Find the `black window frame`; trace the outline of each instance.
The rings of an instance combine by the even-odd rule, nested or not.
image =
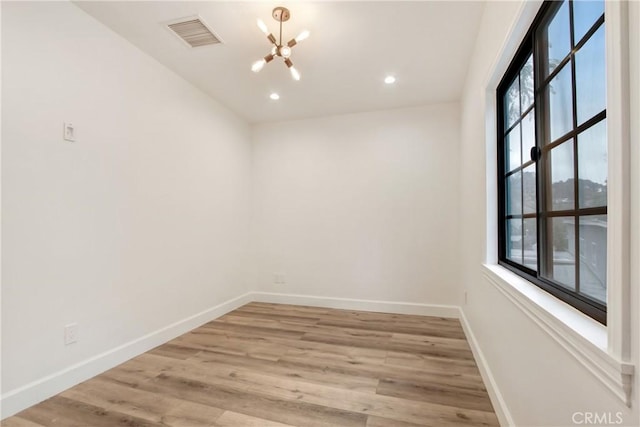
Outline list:
[[[578,126],[576,116],[576,98],[575,55],[597,30],[604,27],[605,18],[604,12],[578,42],[574,43],[573,8],[569,4],[571,46],[575,45],[570,52],[547,76],[542,79],[542,60],[535,60],[546,54],[536,32],[549,20],[552,19],[564,2],[545,0],[498,86],[496,92],[497,120],[498,234],[498,263],[599,322],[606,325],[607,305],[570,290],[542,275],[543,256],[550,256],[543,252],[545,235],[549,231],[544,225],[548,219],[557,216],[574,216],[575,220],[584,215],[607,215],[607,206],[594,208],[581,208],[575,203],[578,199],[578,180],[574,178],[574,209],[551,212],[541,206],[545,199],[544,189],[546,155],[551,149],[573,138],[574,150],[574,176],[577,176],[577,135],[599,122],[606,119],[607,108]],[[507,192],[506,177],[517,169],[506,172],[507,159],[505,141],[508,131],[517,126],[518,122],[523,120],[530,110],[535,108],[535,152],[536,160],[532,160],[536,170],[536,209],[534,214],[525,214],[523,205],[520,218],[536,218],[537,248],[537,271],[527,267],[507,258],[507,213]],[[573,102],[573,123],[572,130],[556,140],[545,145],[541,137],[545,124],[542,98],[544,94],[544,83],[552,80],[570,60],[572,69],[571,79]],[[514,80],[518,78],[521,69],[532,54],[534,58],[534,100],[531,106],[520,113],[520,117],[511,126],[507,127],[504,98]],[[576,284],[579,290],[579,234],[575,232],[576,268]],[[531,164],[523,159],[530,154],[523,152],[520,171]],[[572,0],[564,0],[571,4]]]

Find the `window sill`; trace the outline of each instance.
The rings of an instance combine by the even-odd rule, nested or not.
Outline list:
[[[634,369],[634,365],[618,360],[609,353],[607,347],[607,328],[601,324],[578,311],[505,268],[494,264],[483,264],[483,275],[504,295],[576,359],[628,406],[630,406],[631,388]]]

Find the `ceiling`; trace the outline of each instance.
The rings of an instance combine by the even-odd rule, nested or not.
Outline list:
[[[129,41],[251,123],[386,109],[459,100],[484,6],[482,1],[389,1],[317,2],[287,1],[281,2],[197,1],[79,1],[77,5]],[[260,73],[252,73],[250,64],[268,54],[271,46],[256,24],[256,18],[261,18],[275,35],[279,24],[270,16],[274,6],[285,6],[291,10],[291,19],[283,24],[283,38],[288,41],[305,29],[311,30],[311,37],[294,47],[291,58],[302,75],[301,81],[294,81],[280,57],[266,65]],[[222,44],[193,48],[188,47],[165,27],[166,22],[198,14],[222,40]],[[394,85],[385,85],[383,79],[390,73],[398,79]],[[273,92],[280,94],[280,100],[274,101],[268,97]]]

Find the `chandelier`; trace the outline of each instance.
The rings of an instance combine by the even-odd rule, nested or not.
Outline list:
[[[294,66],[290,58],[293,47],[301,41],[309,37],[310,32],[305,30],[285,44],[282,41],[282,23],[288,21],[290,17],[290,13],[288,9],[284,7],[277,7],[272,10],[272,15],[275,20],[279,22],[279,38],[277,41],[274,35],[270,33],[266,25],[262,20],[258,19],[257,24],[261,31],[266,35],[268,40],[273,44],[271,52],[262,59],[254,62],[251,68],[253,72],[259,72],[265,65],[273,60],[277,56],[283,58],[285,64],[288,68],[294,80],[300,80],[300,73]]]

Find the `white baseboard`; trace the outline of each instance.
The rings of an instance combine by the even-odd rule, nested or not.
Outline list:
[[[462,308],[459,306],[459,318],[476,362],[480,371],[484,383],[486,387],[496,415],[501,426],[505,427],[510,426],[515,426],[515,423],[500,391],[482,351],[478,343]]]
[[[10,416],[61,392],[81,382],[91,378],[132,358],[152,349],[197,327],[252,301],[252,292],[240,296],[222,303],[162,328],[118,347],[97,355],[64,369],[3,394],[0,398],[0,406],[2,410],[1,419]]]
[[[401,314],[406,314],[432,316],[452,318],[458,318],[460,314],[458,306],[401,302],[340,298],[280,293],[260,292],[252,292],[253,301],[262,302],[312,306],[319,307],[379,312]]]

